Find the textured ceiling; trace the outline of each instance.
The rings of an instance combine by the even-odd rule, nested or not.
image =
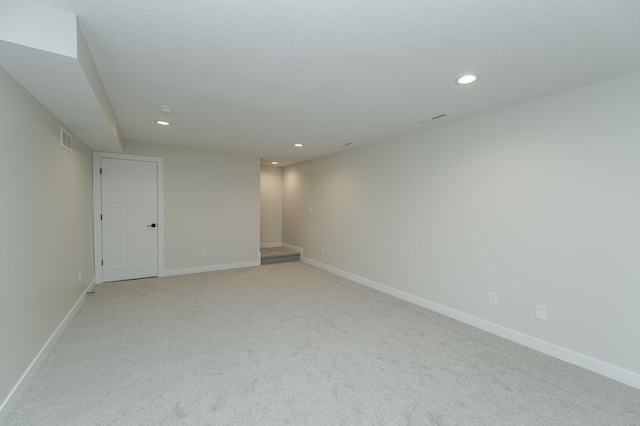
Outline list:
[[[640,70],[640,0],[538,0],[529,2],[508,0],[393,1],[373,0],[276,1],[146,0],[41,0],[45,4],[77,14],[125,140],[134,140],[259,156],[266,161],[276,160],[284,165],[311,159],[352,147],[415,132],[426,127]],[[170,127],[160,128],[153,121],[162,117],[158,105],[174,107]],[[465,87],[454,84],[454,78],[469,71],[482,75],[477,83]],[[419,122],[444,113],[448,116],[437,121]],[[294,148],[293,143],[304,143],[304,148]]]

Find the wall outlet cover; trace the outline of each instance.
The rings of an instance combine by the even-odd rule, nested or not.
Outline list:
[[[542,320],[546,321],[547,319],[547,307],[545,306],[540,305],[536,305],[536,318]]]

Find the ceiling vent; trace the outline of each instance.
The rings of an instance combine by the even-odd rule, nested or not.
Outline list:
[[[71,152],[72,150],[72,137],[63,127],[60,128],[61,132],[60,136],[61,146]]]

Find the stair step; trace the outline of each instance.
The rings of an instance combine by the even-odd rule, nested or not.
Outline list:
[[[280,247],[276,247],[274,248],[265,248],[261,249],[261,264],[271,264],[298,261],[300,260],[300,253]]]
[[[261,259],[261,265],[280,263],[298,261],[300,260],[300,256],[298,253],[297,255],[287,256],[270,257],[264,258]]]

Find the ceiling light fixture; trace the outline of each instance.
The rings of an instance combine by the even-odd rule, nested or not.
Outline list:
[[[295,147],[303,147],[303,144],[299,143],[294,144]]]
[[[462,85],[470,84],[476,81],[479,77],[476,75],[470,74],[466,74],[456,79],[456,83]]]
[[[173,110],[171,107],[167,106],[159,106],[159,109],[161,113],[166,114],[170,114],[174,111]]]
[[[167,121],[160,120],[156,120],[155,123],[162,126],[169,126],[171,123]]]
[[[276,165],[279,163],[275,161],[272,161],[271,163],[272,165]]]

